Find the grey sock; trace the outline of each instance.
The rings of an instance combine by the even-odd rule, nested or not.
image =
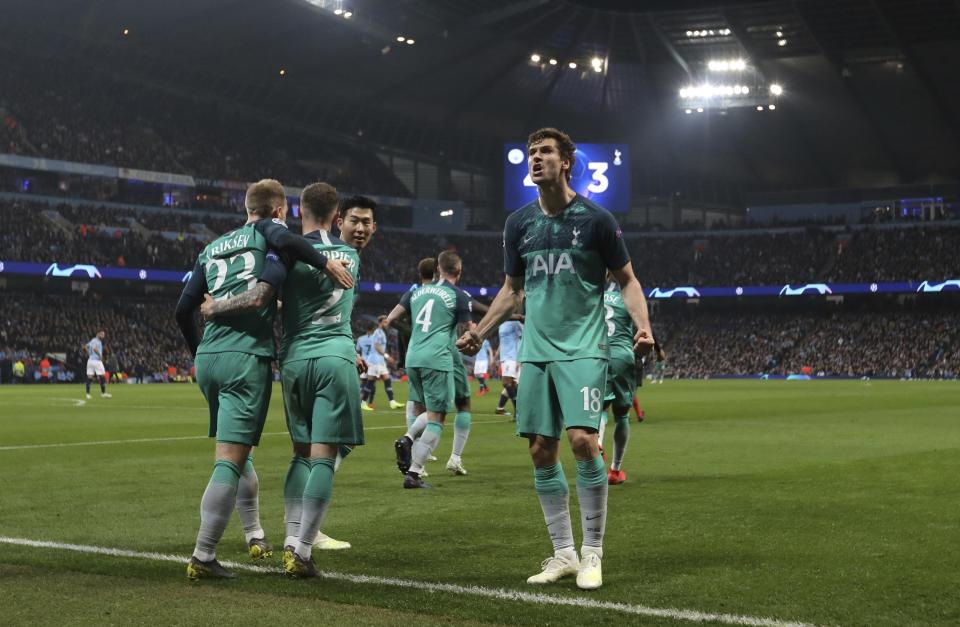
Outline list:
[[[426,411],[417,416],[411,425],[405,435],[415,442],[423,434],[428,422]]]
[[[454,439],[452,451],[452,455],[459,458],[462,454],[468,439],[471,429],[472,417],[470,411],[457,412],[454,424]]]
[[[294,456],[289,465],[284,487],[284,505],[285,535],[284,546],[295,545],[300,533],[300,523],[302,515],[303,493],[311,471],[310,461],[302,457]]]
[[[554,465],[534,469],[535,489],[539,499],[548,531],[555,551],[572,548],[574,543],[569,507],[569,488],[560,463]]]
[[[236,509],[242,525],[246,540],[249,544],[251,539],[264,537],[259,515],[259,479],[251,459],[249,457],[238,483],[236,499]]]
[[[611,467],[614,470],[620,470],[630,436],[629,416],[616,417],[616,424],[614,434],[614,449]]]
[[[410,471],[418,474],[422,472],[424,465],[437,447],[439,443],[443,427],[440,423],[432,422],[428,422],[421,437],[414,444],[412,450],[412,462]]]
[[[209,561],[215,558],[216,547],[224,532],[235,506],[238,482],[241,473],[238,467],[228,460],[217,460],[214,465],[214,470],[201,501],[201,522],[193,555],[201,561]]]
[[[590,461],[577,460],[577,495],[580,508],[583,531],[583,546],[602,548],[607,511],[607,505],[608,485],[605,466],[602,460],[599,456]]]
[[[311,470],[303,494],[303,505],[300,526],[300,536],[296,549],[296,553],[306,560],[311,556],[313,542],[321,525],[331,498],[334,478],[334,458],[315,458],[310,460]]]

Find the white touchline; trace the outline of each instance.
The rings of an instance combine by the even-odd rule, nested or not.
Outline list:
[[[61,443],[33,444],[20,445],[0,446],[0,451],[36,449],[93,446],[123,444],[150,443],[174,441],[205,440],[211,439],[207,436],[199,435],[195,436],[184,436],[126,439]],[[366,427],[364,431],[385,430],[391,429],[401,431],[405,429],[403,425],[394,426],[386,426]],[[510,422],[505,420],[493,420],[489,421],[475,421],[471,424],[492,424]],[[261,434],[261,437],[274,436],[286,436],[289,432],[269,432]]]
[[[477,596],[506,601],[513,601],[545,605],[570,606],[694,622],[718,622],[726,624],[756,627],[816,627],[808,623],[732,614],[706,612],[695,610],[671,608],[659,608],[591,599],[587,597],[570,597],[497,588],[417,581],[394,578],[323,571],[319,575],[324,578],[360,584],[410,588],[428,592],[444,592],[452,594]],[[41,548],[53,549],[137,559],[180,563],[185,564],[190,557],[163,553],[145,552],[76,544],[0,536],[0,543]],[[224,561],[223,565],[229,568],[259,573],[278,574],[282,572],[279,568],[275,568]]]

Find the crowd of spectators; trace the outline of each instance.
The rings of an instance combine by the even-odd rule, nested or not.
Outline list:
[[[710,311],[695,314],[659,316],[654,323],[655,334],[665,345],[667,353],[667,376],[682,378],[703,378],[719,375],[739,376],[805,374],[814,376],[920,378],[957,378],[960,374],[960,312],[861,312],[843,311],[832,313],[736,313]]]
[[[105,298],[96,293],[61,296],[17,292],[4,294],[0,302],[0,358],[9,361],[17,359],[36,364],[48,354],[65,354],[65,367],[79,380],[83,380],[87,356],[83,346],[102,329],[107,333],[104,343],[105,359],[109,365],[115,358],[117,368],[130,376],[145,375],[155,380],[168,378],[171,366],[178,372],[188,372],[192,365],[192,360],[173,318],[173,304],[165,300],[136,300]]]
[[[654,330],[666,350],[667,378],[808,374],[812,376],[919,378],[960,378],[960,313],[952,311],[879,311],[791,312],[669,309],[654,311]],[[151,300],[101,296],[97,294],[47,295],[5,292],[0,306],[0,361],[38,364],[45,356],[65,354],[65,371],[82,381],[86,356],[82,346],[102,328],[106,331],[105,349],[108,364],[131,377],[144,376],[153,380],[169,380],[171,373],[188,374],[193,364],[173,317],[170,299]],[[367,308],[356,311],[353,330],[356,337],[365,332],[366,321],[375,319],[380,310]],[[403,347],[395,330],[391,330],[392,354],[402,354]]]
[[[892,228],[874,227],[839,233],[815,229],[786,233],[719,234],[714,236],[625,237],[637,276],[647,287],[759,285],[818,282],[941,281],[960,277],[960,229],[932,223],[917,227]],[[211,237],[227,232],[243,223],[243,214],[227,217],[172,210],[157,212],[93,205],[47,204],[22,200],[0,200],[0,258],[11,260],[189,269],[202,247]],[[464,259],[464,285],[496,286],[502,282],[502,248],[499,234],[437,234],[381,229],[363,254],[362,279],[381,282],[414,282],[418,260],[447,249],[457,250]],[[56,212],[62,219],[57,227],[43,212]],[[290,217],[291,229],[299,231],[299,223]]]
[[[124,80],[70,64],[53,64],[28,57],[8,60],[0,70],[0,111],[3,115],[0,129],[3,151],[64,160],[188,174],[202,178],[247,181],[267,177],[276,178],[290,185],[302,185],[322,179],[344,190],[360,190],[392,196],[409,196],[409,192],[372,154],[358,149],[335,148],[311,135],[279,127],[267,119],[238,114],[222,104],[199,100],[148,85]]]

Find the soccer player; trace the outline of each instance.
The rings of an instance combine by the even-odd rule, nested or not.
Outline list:
[[[372,403],[375,396],[377,380],[382,380],[388,399],[390,409],[397,409],[403,406],[395,401],[392,382],[387,365],[387,360],[392,358],[387,353],[386,316],[381,316],[377,323],[367,329],[369,338],[370,350],[363,356],[368,366],[362,409],[369,411],[373,410]]]
[[[459,324],[470,322],[470,300],[466,293],[456,289],[455,282],[462,269],[460,257],[456,253],[445,251],[438,256],[437,263],[440,279],[437,283],[421,286],[404,294],[400,302],[388,315],[387,321],[391,324],[409,312],[412,320],[412,331],[405,364],[409,382],[409,395],[419,416],[426,412],[427,423],[423,433],[415,443],[408,434],[395,441],[398,468],[405,474],[403,487],[407,489],[431,488],[421,477],[425,464],[439,443],[446,414],[454,400],[454,356],[450,353]]]
[[[408,400],[406,404],[406,419],[407,431],[405,435],[413,441],[419,438],[426,426],[426,414],[422,407],[418,412],[413,400]],[[421,286],[432,284],[434,282],[436,274],[436,259],[431,257],[422,259],[418,262],[417,270]],[[403,312],[398,312],[397,320],[403,315]],[[431,454],[431,461],[435,460]],[[420,475],[424,476],[425,472]]]
[[[377,324],[372,320],[366,322],[364,327],[365,333],[357,339],[355,347],[356,353],[367,363],[369,369],[369,360],[374,352],[374,333],[377,328]],[[369,404],[370,398],[368,379],[369,372],[365,372],[360,375],[361,382],[361,409],[364,411],[373,411],[373,407]]]
[[[484,341],[474,363],[474,375],[477,379],[479,384],[478,396],[483,396],[491,391],[486,382],[486,380],[489,375],[490,364],[494,361],[493,350],[488,339]]]
[[[517,393],[517,433],[527,438],[534,467],[534,483],[554,550],[553,556],[543,561],[542,571],[526,580],[531,584],[546,584],[576,574],[578,587],[591,590],[602,586],[602,545],[605,528],[608,485],[597,436],[603,401],[608,355],[603,299],[605,270],[610,270],[620,287],[625,306],[638,329],[633,342],[634,350],[644,353],[654,344],[645,299],[634,273],[617,222],[609,212],[574,191],[568,184],[575,161],[575,146],[566,134],[551,127],[531,133],[527,141],[529,175],[539,189],[538,198],[508,216],[504,230],[505,283],[476,329],[461,336],[457,346],[467,354],[476,354],[485,338],[526,298],[526,331],[519,357],[525,368]],[[570,517],[568,484],[559,461],[559,442],[565,430],[577,464],[577,491],[583,530],[582,559],[577,558]]]
[[[355,291],[340,289],[312,268],[297,263],[284,282],[282,315],[283,333],[280,355],[286,415],[294,452],[285,485],[285,519],[287,525],[284,554],[285,574],[297,578],[318,576],[311,551],[332,496],[336,459],[341,445],[353,447],[364,443],[357,370],[364,365],[356,359],[351,328],[351,316]],[[332,259],[342,259],[357,280],[360,262],[358,252],[342,240],[330,235],[338,204],[336,189],[326,183],[315,183],[303,189],[300,204],[304,234],[316,249]]]
[[[666,356],[660,344],[656,343],[654,347],[655,360],[653,378],[653,382],[656,383],[662,384],[663,382],[665,371],[665,362]]]
[[[508,399],[512,401],[516,412],[517,384],[520,368],[518,360],[519,349],[523,335],[523,324],[516,320],[509,320],[501,324],[499,330],[499,359],[501,366],[501,380],[503,388],[495,413],[499,415],[506,415],[505,409]]]
[[[353,288],[354,278],[340,261],[329,261],[306,240],[289,232],[284,221],[288,207],[283,186],[275,180],[265,179],[251,185],[246,194],[247,223],[209,243],[200,254],[177,306],[176,317],[196,364],[198,382],[210,409],[210,437],[216,436],[214,471],[201,501],[201,523],[194,552],[187,566],[188,579],[235,577],[216,560],[216,548],[238,499],[238,486],[253,492],[255,472],[250,459],[251,448],[259,443],[272,389],[272,361],[275,351],[272,326],[276,307],[274,293],[285,277],[285,263],[279,259],[300,260],[320,269],[343,289]],[[269,557],[273,553],[259,525],[259,511],[239,507],[252,558]],[[199,306],[208,320],[201,341],[193,315]],[[230,305],[237,313],[220,317]]]
[[[86,367],[86,398],[91,399],[90,389],[91,387],[91,381],[95,376],[100,386],[102,398],[111,398],[111,394],[106,391],[106,381],[104,364],[103,359],[103,346],[102,342],[106,334],[101,328],[94,337],[84,346],[88,356]]]
[[[607,338],[609,346],[609,355],[604,410],[604,414],[601,418],[598,441],[602,448],[607,408],[611,406],[615,422],[613,458],[607,476],[608,485],[617,485],[626,481],[626,474],[621,468],[630,434],[629,411],[632,406],[637,385],[637,377],[635,353],[633,349],[633,339],[636,334],[636,325],[626,309],[620,290],[609,271],[606,276],[609,283],[607,290],[603,295]]]

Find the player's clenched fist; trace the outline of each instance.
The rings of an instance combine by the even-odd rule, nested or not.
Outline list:
[[[457,340],[456,345],[457,349],[464,354],[470,356],[474,356],[480,351],[482,344],[482,340],[475,331],[469,331],[465,333]]]
[[[653,349],[655,342],[651,332],[641,329],[636,334],[634,337],[634,351],[636,355],[642,357],[649,353]]]
[[[332,259],[327,262],[323,272],[340,288],[349,289],[354,286],[354,282],[352,274],[348,270],[344,261],[336,259]]]

